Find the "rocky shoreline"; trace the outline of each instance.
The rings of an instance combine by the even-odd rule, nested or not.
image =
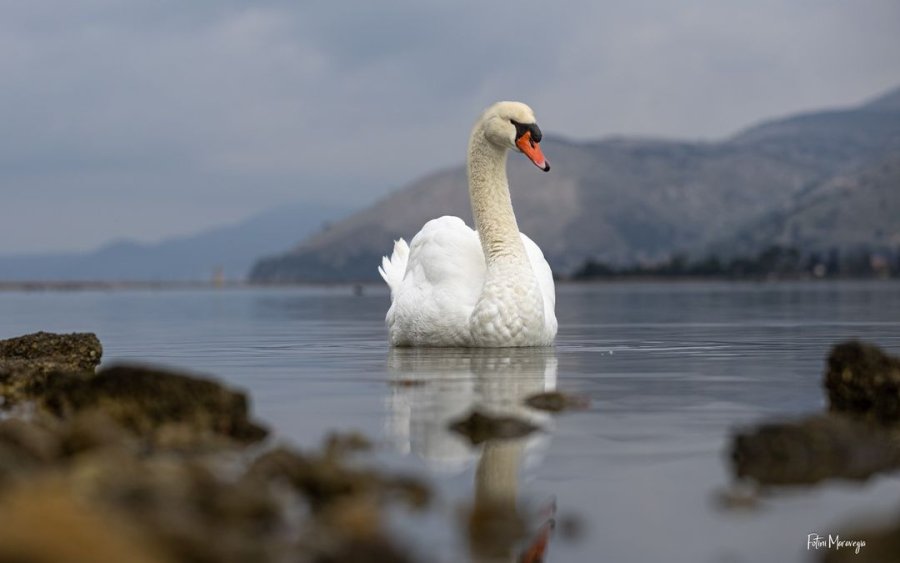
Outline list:
[[[95,335],[37,333],[0,342],[0,512],[4,515],[0,533],[0,561],[59,562],[291,562],[413,561],[417,558],[386,529],[386,511],[397,507],[411,511],[424,510],[432,497],[428,486],[414,477],[390,474],[362,467],[353,458],[355,452],[370,446],[364,437],[353,435],[331,435],[316,452],[267,443],[268,429],[252,417],[246,394],[205,377],[138,365],[119,365],[98,369],[103,349]]]

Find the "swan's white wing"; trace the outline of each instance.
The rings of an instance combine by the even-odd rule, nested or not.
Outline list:
[[[392,344],[402,346],[414,345],[453,346],[469,345],[471,336],[468,324],[471,313],[480,294],[485,278],[485,263],[478,235],[458,217],[445,216],[427,222],[411,242],[405,274],[393,298],[393,303],[386,317]]]
[[[545,332],[551,344],[557,332],[557,321],[555,315],[555,286],[552,271],[541,250],[527,235],[520,233],[530,262],[539,284],[543,298],[545,319]]]

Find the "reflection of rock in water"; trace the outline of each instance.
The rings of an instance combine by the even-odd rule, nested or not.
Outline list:
[[[829,414],[812,416],[801,421],[765,424],[735,435],[732,448],[732,460],[737,478],[749,478],[762,485],[791,485],[814,484],[829,478],[864,480],[877,473],[896,468],[900,463],[900,445],[887,430],[846,416]]]
[[[522,462],[540,450],[548,434],[524,431],[530,427],[548,427],[549,416],[523,404],[526,397],[555,388],[557,361],[553,349],[392,349],[388,366],[396,381],[415,381],[415,385],[394,385],[390,405],[390,430],[399,449],[414,454],[443,470],[461,469],[477,458],[473,499],[465,524],[472,558],[476,561],[539,561],[549,536],[550,524],[537,529],[520,507],[518,500],[519,472]],[[471,447],[463,437],[449,429],[453,423],[464,429],[474,429],[475,438],[465,432],[478,447]],[[498,428],[507,438],[498,437]]]
[[[522,438],[536,431],[538,427],[522,419],[511,416],[496,416],[484,414],[476,410],[464,419],[449,423],[449,429],[468,438],[472,445],[479,445],[486,442]]]
[[[395,382],[389,402],[388,432],[398,450],[415,454],[436,468],[446,470],[458,470],[472,463],[477,453],[471,449],[462,437],[449,431],[448,424],[465,417],[474,409],[497,416],[513,416],[540,426],[547,424],[548,416],[523,404],[524,398],[535,393],[555,389],[557,364],[554,350],[546,348],[497,349],[452,349],[396,348],[391,350],[388,360],[388,368]],[[528,441],[529,454],[538,449],[547,436],[537,434]]]
[[[835,345],[830,354],[824,383],[829,395],[830,411],[795,421],[768,423],[736,433],[732,441],[731,457],[735,476],[762,485],[812,485],[831,478],[859,480],[900,468],[900,359],[889,356],[875,346],[855,341]],[[832,534],[848,544],[839,549],[831,546],[815,551],[815,559],[828,562],[853,561],[887,562],[900,560],[900,519],[878,526],[863,529],[854,523]],[[857,550],[853,542],[865,541]]]

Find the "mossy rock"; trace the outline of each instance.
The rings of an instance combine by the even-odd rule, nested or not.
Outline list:
[[[212,380],[167,370],[142,366],[121,365],[102,370],[90,378],[61,374],[51,378],[43,395],[37,398],[38,405],[58,417],[71,417],[79,413],[99,411],[130,431],[158,443],[161,439],[173,440],[190,447],[198,439],[219,436],[246,443],[260,440],[268,434],[263,426],[249,419],[248,399],[245,393],[230,389]]]
[[[94,333],[57,334],[41,332],[0,341],[0,394],[8,405],[42,392],[46,386],[48,378],[54,373],[92,374],[102,358],[102,346]]]
[[[94,333],[80,333],[62,334],[39,332],[5,340],[0,340],[0,358],[9,360],[13,359],[26,360],[54,360],[72,367],[74,371],[92,371],[100,362],[102,355],[102,346]]]

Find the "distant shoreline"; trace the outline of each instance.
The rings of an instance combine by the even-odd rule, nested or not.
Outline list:
[[[113,281],[94,280],[92,281],[0,281],[0,292],[68,292],[91,291],[119,291],[138,290],[165,291],[191,289],[206,290],[262,289],[295,288],[350,288],[359,293],[367,288],[382,287],[384,283],[376,281],[355,282],[351,281],[321,282],[296,282],[262,283],[235,281],[218,282],[202,281]],[[558,279],[555,284],[563,286],[619,284],[653,284],[730,283],[750,283],[769,284],[806,282],[821,283],[854,281],[861,282],[900,282],[900,278],[892,277],[856,277],[852,276],[819,278],[811,276],[803,277],[779,276],[763,277],[694,276],[631,276],[623,275],[586,279]]]

